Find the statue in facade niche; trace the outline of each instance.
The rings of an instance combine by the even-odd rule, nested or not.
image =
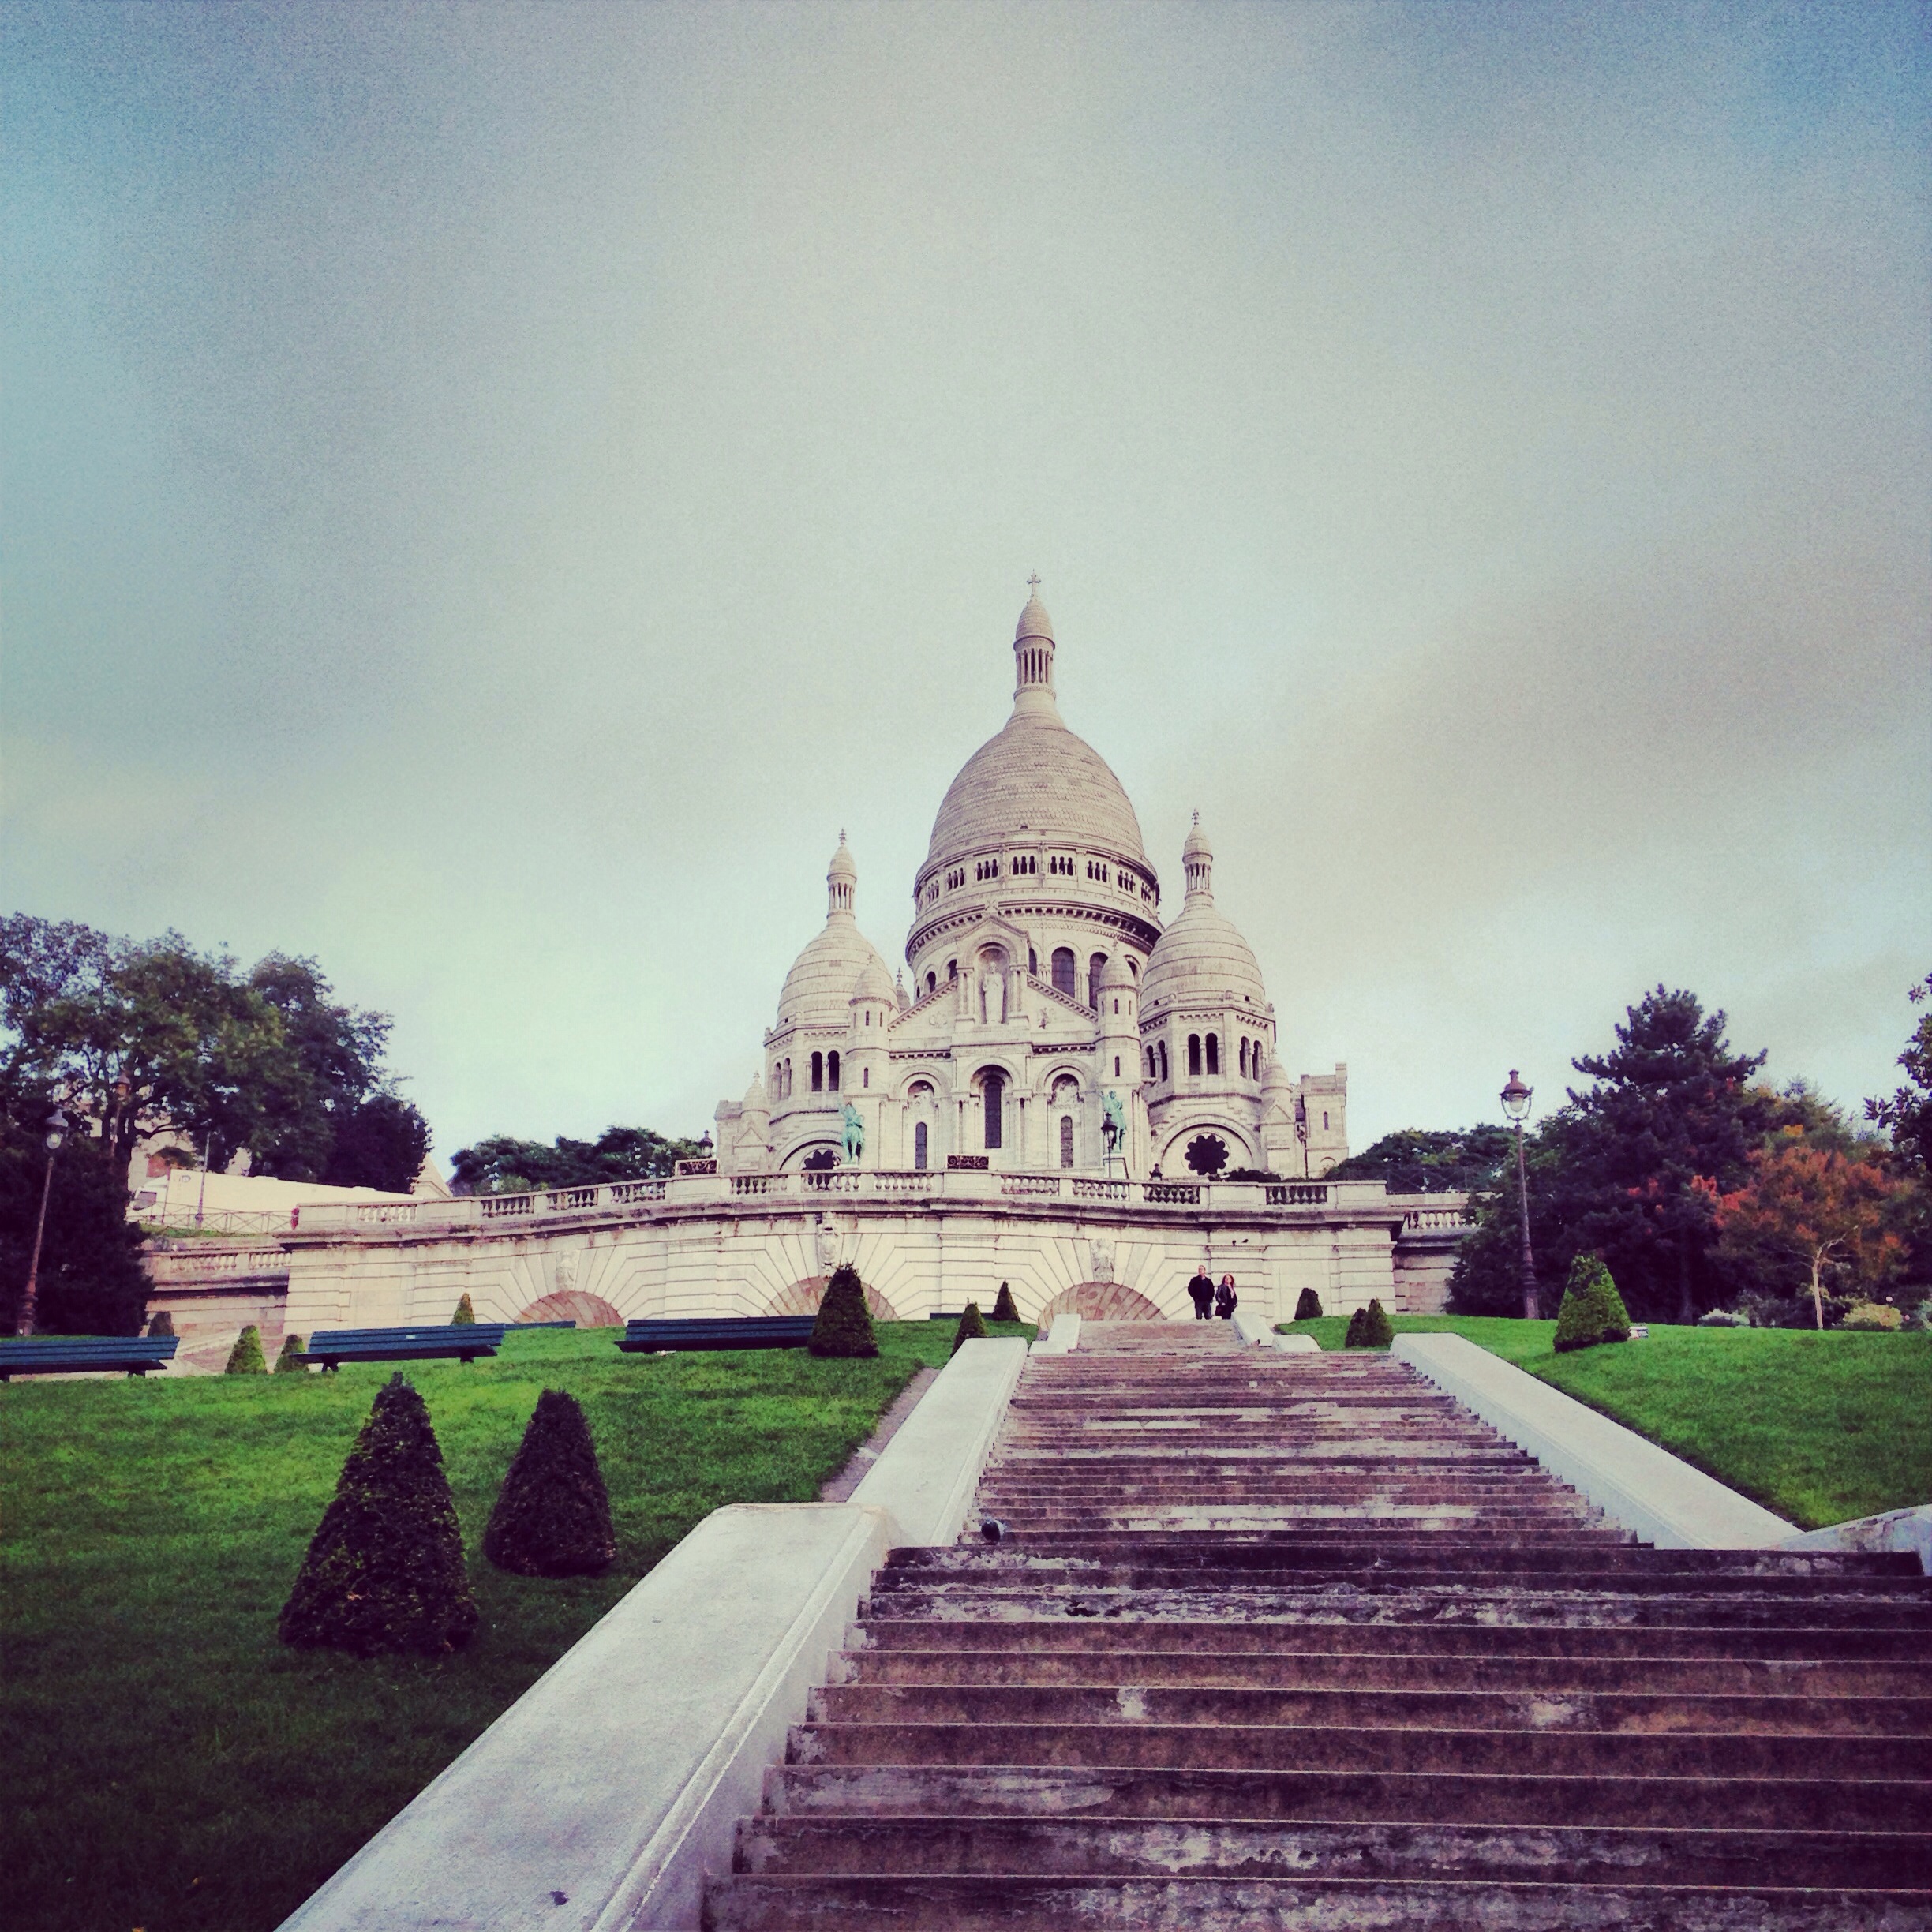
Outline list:
[[[1106,1155],[1110,1159],[1122,1150],[1126,1137],[1126,1126],[1124,1106],[1118,1093],[1109,1089],[1103,1095],[1103,1133]]]
[[[862,1156],[864,1148],[864,1130],[863,1119],[855,1105],[848,1100],[844,1103],[842,1112],[843,1144],[844,1158],[848,1163],[856,1163]]]

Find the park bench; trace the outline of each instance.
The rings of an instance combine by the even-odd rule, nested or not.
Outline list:
[[[478,1357],[494,1357],[504,1336],[506,1324],[479,1323],[463,1325],[441,1324],[318,1331],[310,1339],[307,1350],[295,1358],[305,1364],[320,1362],[325,1370],[334,1371],[343,1362],[457,1358],[466,1362]]]
[[[140,1376],[164,1367],[177,1352],[178,1337],[74,1336],[38,1336],[0,1339],[0,1383],[17,1375],[125,1371],[129,1376]]]
[[[802,1347],[808,1343],[817,1318],[812,1314],[792,1316],[724,1318],[646,1318],[630,1320],[616,1346],[627,1353]]]

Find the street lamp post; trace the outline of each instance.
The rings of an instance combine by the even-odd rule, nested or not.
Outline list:
[[[37,1275],[55,1158],[65,1139],[68,1122],[58,1106],[47,1118],[44,1143],[48,1154],[27,1279],[17,1320],[16,1335],[29,1337],[33,1332],[37,1299]]]
[[[1515,1125],[1519,1189],[1521,1245],[1520,1266],[1524,1319],[1534,1320],[1541,1314],[1530,1237],[1526,1185],[1524,1125],[1530,1110],[1533,1089],[1521,1082],[1518,1069],[1511,1069],[1508,1083],[1500,1095],[1504,1112]]]

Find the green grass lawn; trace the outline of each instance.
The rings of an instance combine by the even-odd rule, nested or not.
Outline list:
[[[1806,1529],[1932,1500],[1932,1335],[1652,1326],[1646,1339],[1556,1355],[1552,1346],[1555,1323],[1496,1317],[1394,1316],[1397,1332],[1457,1332],[1651,1439]],[[1325,1350],[1341,1347],[1346,1321],[1328,1318],[1283,1325],[1286,1332],[1309,1332]]]
[[[432,1663],[290,1650],[275,1638],[275,1618],[386,1368],[350,1368],[331,1376],[19,1381],[0,1390],[0,1447],[6,1475],[0,1559],[6,1653],[0,1678],[0,1923],[24,1932],[246,1931],[273,1926],[468,1743],[708,1512],[729,1501],[808,1501],[849,1457],[918,1367],[946,1359],[951,1324],[882,1324],[877,1361],[816,1361],[800,1350],[642,1357],[620,1354],[609,1331],[515,1335],[492,1361],[401,1365],[427,1400],[456,1498],[483,1626],[465,1652]],[[620,1555],[605,1578],[552,1581],[504,1576],[478,1554],[489,1509],[541,1387],[565,1387],[585,1405],[611,1495]]]

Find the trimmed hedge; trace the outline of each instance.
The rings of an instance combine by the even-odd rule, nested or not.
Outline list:
[[[1297,1321],[1321,1318],[1323,1314],[1322,1305],[1316,1292],[1309,1286],[1300,1290],[1293,1318]]]
[[[297,1358],[303,1353],[304,1339],[298,1334],[291,1333],[286,1335],[272,1372],[277,1374],[305,1374],[308,1372],[306,1364]]]
[[[961,1315],[953,1337],[949,1354],[956,1354],[961,1346],[971,1339],[987,1338],[988,1331],[976,1301],[969,1301]]]
[[[845,1263],[835,1270],[823,1294],[807,1349],[813,1357],[834,1358],[874,1357],[878,1354],[878,1342],[864,1300],[863,1286],[855,1267]]]
[[[1392,1325],[1379,1299],[1372,1299],[1365,1308],[1358,1309],[1350,1316],[1343,1346],[1348,1348],[1384,1349],[1391,1345],[1394,1337]]]
[[[1002,1280],[994,1305],[991,1319],[997,1322],[1017,1323],[1021,1320],[1008,1282]]]
[[[482,1543],[485,1556],[498,1568],[528,1576],[556,1577],[598,1574],[613,1562],[616,1550],[608,1494],[586,1419],[577,1399],[565,1391],[545,1388],[539,1398],[493,1507]]]
[[[1571,1266],[1552,1342],[1555,1352],[1562,1353],[1609,1342],[1627,1342],[1631,1328],[1629,1316],[1606,1264],[1599,1256],[1588,1252],[1578,1255]]]
[[[461,1296],[451,1319],[451,1325],[475,1325],[477,1320],[469,1293],[466,1290]]]
[[[170,1311],[163,1309],[155,1312],[149,1321],[146,1332],[149,1337],[174,1336],[176,1333]]]
[[[242,1329],[233,1346],[223,1371],[225,1375],[261,1374],[268,1371],[262,1346],[259,1327],[251,1324]]]
[[[419,1392],[399,1372],[381,1390],[346,1460],[335,1492],[313,1537],[278,1625],[281,1641],[295,1646],[339,1649],[362,1657],[390,1652],[437,1656],[461,1647],[475,1631],[479,1616],[467,1582],[457,1515],[428,1410]]]

